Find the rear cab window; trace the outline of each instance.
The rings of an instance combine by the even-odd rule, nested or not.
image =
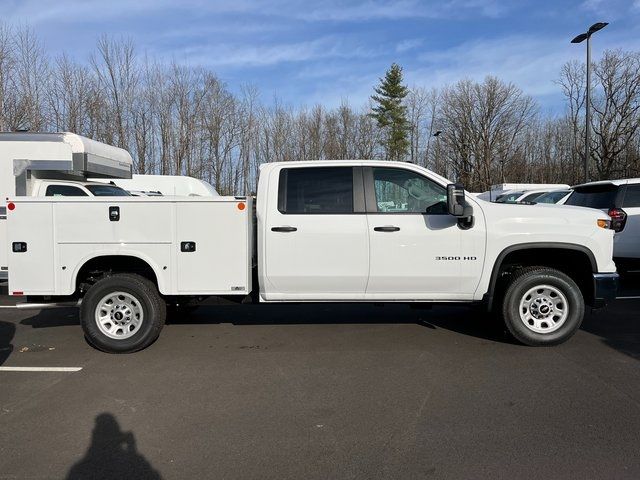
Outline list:
[[[284,214],[348,214],[354,212],[354,172],[352,167],[299,167],[295,168],[285,168],[280,171],[278,197],[278,210]]]

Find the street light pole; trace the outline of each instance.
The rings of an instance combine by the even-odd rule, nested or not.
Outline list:
[[[585,40],[587,41],[586,81],[585,108],[585,151],[583,169],[583,175],[585,183],[589,181],[589,166],[591,155],[590,135],[591,127],[591,123],[590,118],[591,114],[590,110],[591,78],[591,52],[590,37],[596,32],[607,26],[608,22],[598,22],[591,26],[586,33],[582,33],[571,40],[571,43],[580,43]]]
[[[591,126],[590,113],[591,75],[591,53],[590,36],[586,38],[587,46],[586,80],[586,96],[585,101],[586,101],[585,124],[585,154],[583,171],[584,183],[589,182],[589,166],[591,155],[591,147],[590,138]]]

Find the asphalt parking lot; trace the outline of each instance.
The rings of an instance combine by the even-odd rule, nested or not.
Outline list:
[[[129,356],[98,353],[84,342],[75,310],[20,311],[10,308],[0,309],[0,364],[4,367],[74,367],[82,370],[58,372],[0,371],[0,479],[161,478],[253,479],[446,478],[640,478],[640,300],[620,300],[607,309],[587,316],[581,331],[565,345],[551,348],[529,348],[510,343],[500,326],[485,319],[474,310],[458,307],[422,310],[403,305],[256,305],[202,307],[193,316],[174,319],[166,326],[159,340],[147,350]]]

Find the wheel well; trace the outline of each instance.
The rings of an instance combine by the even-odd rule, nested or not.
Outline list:
[[[594,259],[585,251],[578,248],[558,248],[526,248],[509,251],[498,257],[492,276],[490,288],[489,308],[491,308],[494,299],[502,294],[512,273],[521,268],[531,266],[542,266],[560,270],[574,280],[580,289],[587,304],[591,304],[594,298],[593,283]]]
[[[137,257],[131,256],[110,255],[95,257],[89,260],[81,267],[76,278],[76,291],[84,292],[90,286],[106,276],[117,273],[134,273],[142,276],[148,279],[158,286],[157,277],[152,267],[145,261]]]

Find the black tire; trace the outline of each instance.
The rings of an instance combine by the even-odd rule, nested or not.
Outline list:
[[[515,272],[507,285],[502,302],[502,314],[503,320],[509,332],[517,341],[530,346],[548,346],[561,344],[574,335],[581,325],[585,311],[583,295],[576,283],[567,275],[560,271],[545,267],[528,267]],[[534,291],[534,299],[538,292],[550,291],[551,295],[543,296],[542,302],[552,301],[551,313],[545,316],[540,313],[541,306],[530,308],[524,305],[523,312],[531,311],[537,313],[541,318],[532,318],[532,314],[521,316],[521,301],[528,302],[525,295],[537,286],[547,286],[552,288],[546,290],[542,289]],[[553,290],[559,291],[566,299],[566,307],[563,300]],[[548,332],[533,331],[537,329],[549,329]],[[566,317],[562,322],[564,309],[567,308]],[[557,315],[553,315],[554,309]],[[536,320],[540,325],[535,324]],[[561,324],[556,327],[556,323]],[[547,312],[549,307],[547,303]]]
[[[141,276],[134,274],[116,274],[97,281],[87,292],[82,301],[80,312],[81,323],[87,340],[94,347],[102,351],[110,353],[129,353],[141,350],[152,344],[158,337],[165,323],[166,317],[166,305],[153,282]],[[96,319],[96,310],[104,297],[114,292],[124,292],[136,298],[143,314],[141,323],[130,337],[124,338],[111,338],[101,330]]]

